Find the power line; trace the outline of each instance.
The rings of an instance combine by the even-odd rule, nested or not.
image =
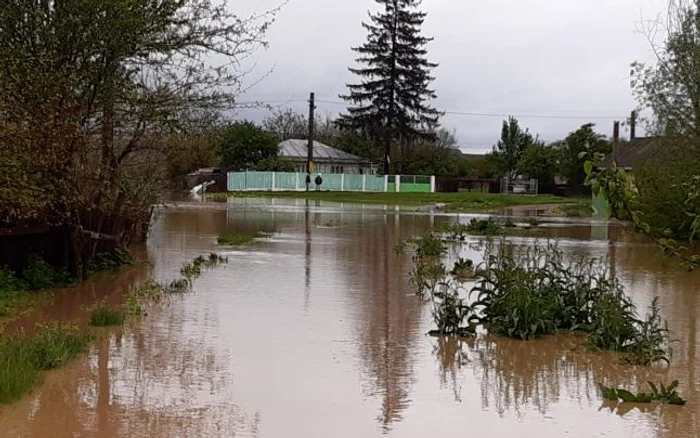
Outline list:
[[[450,115],[472,117],[482,117],[505,118],[511,116],[523,119],[540,119],[563,120],[579,120],[583,119],[594,120],[625,120],[627,116],[597,115],[584,114],[576,115],[531,114],[515,112],[490,113],[466,111],[447,110],[443,111],[446,115]],[[243,106],[266,105],[278,103],[282,103],[282,106],[292,103],[307,102],[307,99],[288,99],[284,100],[270,100],[264,101],[242,102],[237,104]],[[323,103],[331,105],[347,106],[347,102],[322,99],[316,99],[316,103]],[[556,111],[548,111],[554,113],[575,113],[575,110],[558,110]]]

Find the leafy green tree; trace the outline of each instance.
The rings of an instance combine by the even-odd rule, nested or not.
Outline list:
[[[507,121],[503,121],[501,137],[494,147],[489,160],[491,165],[497,170],[499,176],[507,176],[513,179],[517,174],[517,167],[526,150],[532,145],[536,143],[536,139],[530,134],[528,130],[522,130],[517,119],[511,116]]]
[[[232,168],[251,168],[262,162],[270,163],[270,160],[277,158],[279,151],[279,140],[277,135],[268,132],[251,122],[246,121],[233,124],[226,128],[221,135],[221,163],[223,167]]]
[[[369,15],[371,22],[362,24],[369,34],[365,45],[352,49],[359,54],[357,62],[365,66],[349,70],[362,79],[361,84],[348,84],[349,94],[340,97],[352,105],[337,123],[343,128],[366,135],[383,145],[384,165],[385,173],[389,173],[393,144],[405,145],[421,139],[431,138],[436,127],[441,113],[429,105],[428,101],[437,97],[429,87],[433,79],[430,71],[438,65],[428,61],[426,45],[432,40],[421,35],[421,28],[427,13],[418,10],[420,0],[375,0],[384,8],[381,12]]]
[[[654,135],[675,135],[700,137],[700,0],[674,0],[669,2],[665,20],[662,25],[658,20],[643,21],[641,30],[647,38],[656,57],[656,65],[646,65],[642,63],[633,63],[632,80],[632,88],[641,106],[653,110],[654,117],[647,129]],[[665,37],[662,41],[657,37]]]
[[[582,126],[577,130],[569,134],[561,144],[561,151],[560,172],[561,176],[567,179],[570,184],[576,185],[580,185],[584,183],[586,179],[586,173],[584,169],[585,157],[598,154],[607,155],[612,152],[612,144],[605,136],[594,131],[595,124],[590,123]]]
[[[517,166],[517,170],[519,174],[538,179],[541,184],[549,184],[553,183],[558,170],[559,151],[551,146],[540,143],[529,146]]]
[[[150,205],[157,201],[163,187],[163,156],[171,138],[186,132],[181,122],[200,110],[231,108],[241,88],[242,71],[238,69],[238,61],[264,43],[261,39],[274,17],[269,13],[246,18],[234,15],[226,0],[201,1],[197,0],[4,0],[0,7],[0,172],[0,180],[11,181],[9,190],[0,190],[0,215],[6,224],[33,222],[78,227],[84,210],[96,210],[111,214],[147,218]]]

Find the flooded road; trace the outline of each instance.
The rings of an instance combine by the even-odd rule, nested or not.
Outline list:
[[[700,356],[696,350],[700,328],[700,274],[687,273],[645,240],[614,226],[582,220],[548,223],[542,235],[556,238],[567,254],[606,258],[642,312],[657,294],[675,340],[673,363],[667,371],[621,365],[614,355],[590,353],[578,336],[555,336],[527,343],[487,335],[465,340],[431,338],[425,334],[434,327],[429,306],[410,293],[411,254],[397,255],[394,245],[438,223],[471,218],[401,211],[392,207],[339,205],[300,201],[242,200],[225,204],[183,204],[163,210],[153,229],[146,253],[151,265],[141,265],[98,276],[56,298],[57,306],[39,310],[13,327],[48,318],[81,318],[82,307],[103,299],[115,302],[125,290],[153,275],[161,281],[177,277],[181,265],[200,254],[218,251],[215,238],[225,230],[274,230],[273,237],[245,249],[222,251],[230,264],[205,273],[195,282],[194,291],[151,310],[145,318],[129,321],[122,329],[102,331],[88,353],[62,369],[46,374],[44,383],[15,405],[0,407],[0,436],[15,437],[410,437],[620,437],[700,437]],[[649,380],[667,382],[680,379],[680,393],[689,401],[687,406],[614,407],[604,403],[597,389],[597,382],[632,388]],[[450,256],[479,257],[479,252],[466,247]],[[534,237],[512,238],[527,245]]]

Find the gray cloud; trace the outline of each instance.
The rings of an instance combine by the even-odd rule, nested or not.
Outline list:
[[[435,71],[436,106],[441,110],[453,112],[519,115],[522,125],[546,140],[560,139],[583,123],[596,122],[601,133],[611,133],[613,119],[623,120],[635,105],[629,86],[630,62],[653,60],[646,39],[635,31],[642,17],[654,17],[665,9],[665,0],[424,0],[422,7],[429,13],[423,28],[425,35],[436,38],[429,48],[431,61],[441,63]],[[362,44],[366,35],[360,23],[367,18],[367,11],[377,9],[373,0],[291,0],[281,11],[268,36],[270,48],[255,55],[256,68],[247,80],[252,82],[273,67],[271,73],[241,97],[242,101],[270,101],[302,111],[306,109],[305,99],[310,91],[315,91],[319,99],[336,102],[345,89],[345,84],[356,80],[346,69],[353,64],[355,56],[350,47]],[[502,117],[447,114],[443,120],[443,127],[456,130],[461,146],[465,151],[489,149],[498,137]],[[342,105],[322,102],[318,105],[320,113],[334,115],[343,109]],[[260,120],[268,113],[262,110],[241,110],[238,117]],[[279,0],[257,0],[253,6],[258,11],[276,6]]]

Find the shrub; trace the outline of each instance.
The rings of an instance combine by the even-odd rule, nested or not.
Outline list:
[[[134,259],[130,252],[125,249],[118,248],[113,251],[114,252],[97,254],[88,262],[88,272],[93,273],[126,265],[134,264]]]
[[[45,289],[65,284],[69,282],[69,278],[66,272],[58,270],[44,261],[44,260],[38,257],[32,257],[29,262],[28,267],[22,272],[22,276],[31,290]]]

